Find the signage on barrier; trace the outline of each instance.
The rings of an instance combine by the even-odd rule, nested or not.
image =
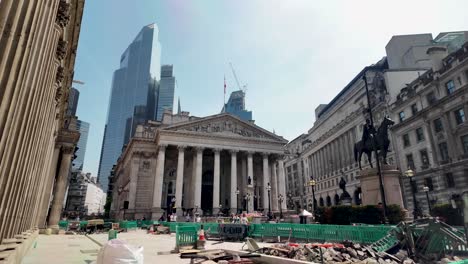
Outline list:
[[[218,233],[221,238],[227,240],[244,240],[247,236],[247,232],[248,226],[244,224],[220,224],[218,227]]]

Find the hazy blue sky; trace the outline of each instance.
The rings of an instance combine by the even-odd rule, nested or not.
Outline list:
[[[232,62],[242,83],[248,84],[246,107],[252,111],[257,124],[290,140],[312,127],[314,120],[314,109],[320,103],[328,103],[364,66],[374,63],[385,55],[385,46],[393,34],[431,33],[435,35],[443,31],[468,30],[468,21],[466,17],[468,1],[413,1],[374,1],[346,0],[341,1],[285,0],[238,0],[234,1],[208,0],[193,1],[185,0],[86,0],[76,64],[75,79],[85,81],[85,85],[76,87],[81,91],[77,117],[91,124],[85,160],[84,170],[97,174],[113,71],[118,68],[120,56],[143,26],[155,22],[159,28],[163,64],[173,64],[177,81],[176,96],[180,96],[183,110],[190,111],[192,115],[203,116],[219,113],[223,103],[223,75],[227,77],[228,93],[237,88],[229,66]]]

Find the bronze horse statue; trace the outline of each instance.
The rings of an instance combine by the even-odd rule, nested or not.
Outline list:
[[[390,142],[388,135],[388,130],[390,126],[394,124],[394,120],[393,122],[387,115],[383,120],[376,133],[374,139],[371,135],[366,142],[358,141],[354,146],[354,151],[355,161],[359,163],[359,167],[362,171],[361,162],[362,154],[366,153],[371,168],[373,168],[372,161],[371,162],[372,155],[372,151],[374,151],[374,145],[379,152],[379,156],[382,156],[383,164],[387,164],[386,160]]]

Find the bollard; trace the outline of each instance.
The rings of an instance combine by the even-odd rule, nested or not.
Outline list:
[[[113,229],[109,230],[108,236],[108,240],[116,239],[117,237],[118,231]]]

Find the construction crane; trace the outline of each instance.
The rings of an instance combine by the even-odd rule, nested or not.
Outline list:
[[[240,90],[245,94],[247,90],[247,84],[241,86],[236,73],[234,68],[231,62],[229,63],[235,79],[239,90]]]
[[[84,85],[85,83],[79,80],[73,80],[72,82],[77,84]]]

